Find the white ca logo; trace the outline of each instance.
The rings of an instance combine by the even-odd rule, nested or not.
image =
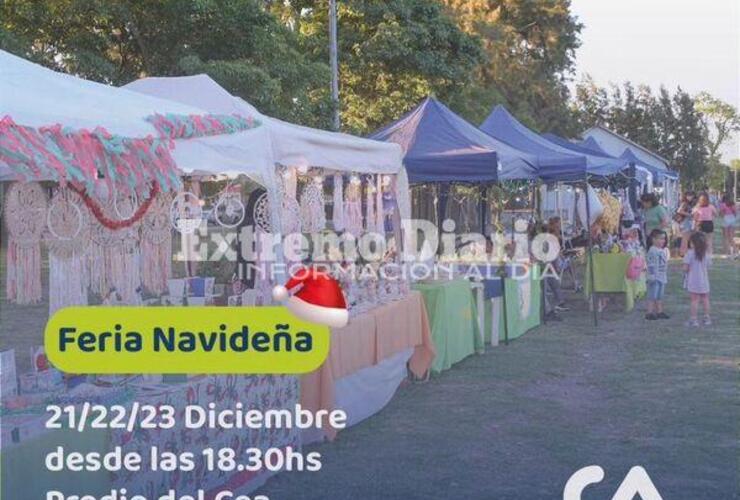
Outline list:
[[[643,500],[662,500],[661,496],[644,468],[640,466],[634,466],[628,473],[613,496],[611,500],[633,500],[636,495]],[[604,477],[604,471],[602,467],[596,465],[592,465],[580,469],[573,474],[566,483],[563,493],[563,500],[581,500],[581,495],[584,489],[589,485],[601,482]]]

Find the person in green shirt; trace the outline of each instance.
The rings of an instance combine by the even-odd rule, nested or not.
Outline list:
[[[641,200],[643,211],[643,219],[645,227],[645,235],[650,235],[655,230],[667,231],[670,225],[670,218],[666,208],[659,204],[657,196],[653,193],[650,193],[642,195]]]

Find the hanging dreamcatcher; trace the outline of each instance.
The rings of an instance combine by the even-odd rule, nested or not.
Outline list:
[[[235,228],[241,225],[245,218],[246,214],[246,210],[244,205],[241,200],[241,194],[238,192],[231,192],[227,190],[221,194],[214,208],[214,218],[219,225],[226,228]]]
[[[344,230],[358,238],[362,235],[363,227],[361,192],[361,181],[359,177],[352,175],[345,191],[344,210]]]
[[[272,222],[268,193],[264,191],[253,204],[253,219],[256,226],[266,233],[272,233]]]
[[[77,193],[67,188],[58,188],[50,200],[46,219],[47,231],[45,235],[45,242],[49,252],[49,315],[64,307],[88,304],[88,277],[85,257],[90,248],[90,233],[89,212],[82,197]]]
[[[323,178],[319,176],[309,179],[301,194],[300,209],[300,214],[301,224],[303,232],[312,233],[317,233],[325,229],[326,225],[326,218],[324,205],[323,188]]]
[[[163,294],[167,289],[167,280],[171,276],[172,264],[172,229],[169,216],[172,196],[160,192],[153,201],[150,208],[141,221],[141,280],[144,288],[155,294]]]
[[[7,270],[6,284],[8,300],[20,304],[38,303],[42,299],[41,280],[41,256],[40,243],[46,223],[47,200],[43,189],[39,183],[13,183],[6,196],[4,216],[8,233]]]
[[[379,229],[377,225],[376,204],[376,186],[373,178],[369,177],[365,188],[366,190],[366,215],[365,220],[366,232],[379,232]]]
[[[170,221],[175,230],[182,234],[193,234],[200,226],[202,222],[202,208],[199,197],[192,192],[185,191],[177,194],[172,201],[170,205]]]
[[[278,181],[278,195],[281,202],[281,221],[283,234],[300,233],[302,228],[301,223],[301,213],[300,206],[295,197],[295,180],[296,176],[295,169],[288,168],[282,170],[277,177]]]
[[[332,217],[333,229],[338,232],[341,232],[344,228],[343,199],[343,178],[341,174],[335,174],[333,178],[333,204]]]
[[[146,213],[141,210],[141,206],[137,206],[138,198],[124,193],[111,195],[108,200],[98,200],[96,205],[101,214],[91,218],[89,226],[92,244],[88,255],[90,289],[103,297],[108,297],[114,294],[124,304],[135,304],[139,302],[141,289],[140,266],[140,256],[141,252],[139,232],[141,221]],[[118,215],[137,214],[136,220],[120,219]],[[154,199],[149,198],[141,203],[150,209]],[[120,224],[125,220],[127,224]]]

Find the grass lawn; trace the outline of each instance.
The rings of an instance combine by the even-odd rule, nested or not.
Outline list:
[[[335,442],[308,447],[322,453],[323,469],[313,473],[284,473],[269,481],[262,491],[273,499],[460,498],[562,498],[562,487],[571,474],[585,465],[598,464],[607,472],[603,483],[587,488],[584,499],[610,498],[627,471],[634,465],[644,465],[665,499],[737,498],[740,489],[738,424],[740,417],[738,290],[740,283],[740,262],[717,258],[711,272],[714,326],[693,331],[682,325],[688,315],[688,296],[682,289],[679,261],[672,261],[667,300],[670,321],[645,322],[643,301],[630,314],[623,313],[620,299],[611,304],[596,331],[582,295],[570,297],[571,312],[562,313],[564,321],[539,327],[507,346],[491,347],[486,354],[472,357],[426,383],[405,384],[381,413],[340,434]],[[4,286],[0,286],[0,349],[16,348],[20,371],[29,370],[28,347],[41,344],[47,305],[17,307],[4,301]]]
[[[668,321],[644,321],[644,301],[628,314],[621,312],[621,300],[609,306],[596,332],[586,303],[580,295],[571,298],[572,311],[563,314],[563,323],[548,323],[506,346],[490,348],[485,355],[471,357],[427,383],[405,385],[383,411],[357,426],[341,432],[335,442],[309,447],[323,455],[323,469],[315,473],[283,473],[269,482],[262,492],[276,499],[456,498],[511,499],[562,498],[563,483],[582,466],[597,464],[607,473],[603,483],[587,488],[584,499],[610,498],[629,469],[636,464],[645,467],[665,499],[736,499],[740,490],[739,457],[740,388],[737,368],[740,361],[740,332],[738,320],[740,262],[716,259],[711,272],[714,326],[694,331],[682,326],[688,315],[688,295],[682,290],[680,263],[672,261],[667,300]]]

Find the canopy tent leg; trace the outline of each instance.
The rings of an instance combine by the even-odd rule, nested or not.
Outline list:
[[[588,188],[589,188],[588,179],[586,179],[584,193],[585,193],[586,217],[586,223],[589,269],[590,269],[589,278],[591,297],[590,296],[591,306],[593,312],[594,326],[598,328],[598,309],[596,302],[595,282],[594,277],[595,271],[593,261],[593,251],[592,247],[593,243],[592,238],[590,218],[591,214],[590,204]]]
[[[504,271],[501,276],[502,292],[502,303],[504,326],[504,344],[507,345],[509,344],[508,319],[507,309],[506,290],[505,286],[506,276],[506,266],[504,266]]]
[[[488,208],[487,199],[488,185],[482,185],[479,192],[480,196],[479,206],[480,216],[480,230],[481,234],[485,235],[486,223],[486,213]]]
[[[442,226],[446,216],[449,196],[450,184],[437,184],[437,228],[441,236],[442,232]],[[443,250],[442,245],[438,245],[438,255],[441,255]]]

